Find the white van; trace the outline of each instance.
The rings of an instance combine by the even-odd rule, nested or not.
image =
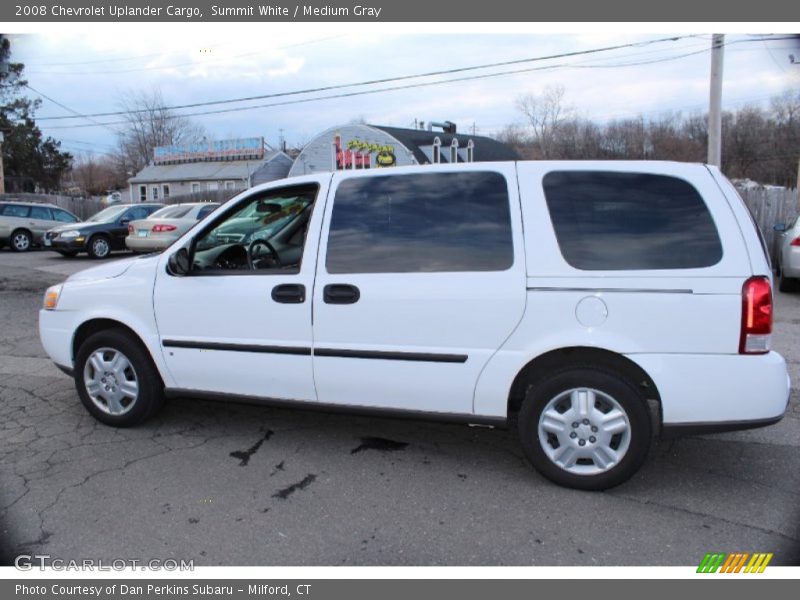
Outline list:
[[[198,224],[161,255],[124,260],[83,271],[47,291],[40,317],[41,342],[57,365],[74,376],[80,400],[97,419],[112,426],[130,426],[154,414],[165,397],[207,398],[434,419],[499,427],[515,418],[526,455],[541,474],[565,486],[600,490],[626,481],[644,461],[653,436],[740,429],[775,423],[786,411],[791,386],[783,357],[771,351],[772,305],[770,265],[758,231],[734,189],[718,170],[697,163],[593,162],[474,163],[335,172],[272,182],[243,192]],[[253,219],[242,235],[230,236],[230,222]]]

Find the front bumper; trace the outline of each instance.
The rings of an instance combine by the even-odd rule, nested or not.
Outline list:
[[[74,330],[74,311],[52,310],[40,309],[39,314],[39,330],[40,340],[47,354],[62,371],[69,373],[74,367],[72,352],[72,346]]]
[[[44,248],[55,250],[74,251],[82,251],[86,249],[86,238],[82,236],[81,237],[66,239],[57,238],[50,240],[44,240]]]

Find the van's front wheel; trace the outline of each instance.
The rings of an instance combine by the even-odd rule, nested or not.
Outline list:
[[[128,427],[139,423],[156,412],[163,402],[163,383],[147,352],[136,339],[119,330],[106,330],[91,335],[80,347],[76,355],[75,374],[76,387],[83,404],[94,417],[105,424],[120,427]]]
[[[618,485],[631,477],[645,460],[652,436],[650,418],[645,399],[631,382],[616,373],[588,366],[567,368],[553,373],[529,387],[519,415],[519,430],[522,445],[526,455],[535,468],[547,478],[561,485],[584,490],[601,490]]]

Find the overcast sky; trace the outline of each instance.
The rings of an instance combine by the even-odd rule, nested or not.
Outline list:
[[[12,61],[25,63],[29,86],[79,114],[118,111],[123,97],[138,90],[160,89],[167,104],[178,105],[295,91],[559,54],[664,38],[665,33],[495,34],[411,33],[406,26],[349,29],[345,26],[304,28],[214,24],[63,27],[36,34],[12,35]],[[416,120],[452,120],[462,129],[490,135],[521,118],[514,101],[522,93],[537,93],[550,84],[566,87],[566,102],[579,114],[599,121],[641,115],[656,119],[666,111],[700,112],[707,107],[710,35],[699,34],[679,40],[539,62],[532,62],[311,94],[187,109],[179,113],[217,110],[548,66],[547,70],[290,105],[192,117],[214,138],[263,136],[275,146],[281,131],[290,144],[306,142],[321,130],[357,119],[381,125],[408,127]],[[748,103],[762,103],[787,89],[800,89],[800,43],[796,40],[752,41],[752,34],[728,34],[725,47],[723,105],[732,109]],[[115,143],[114,126],[95,126],[120,120],[115,116],[49,121],[42,118],[74,114],[44,98],[38,121],[44,133],[60,140],[69,152],[109,152]],[[67,125],[81,125],[75,128],[55,129]]]

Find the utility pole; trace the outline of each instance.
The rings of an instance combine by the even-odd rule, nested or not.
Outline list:
[[[796,186],[795,186],[797,190],[800,190],[800,158],[798,161],[798,169]]]
[[[2,147],[4,140],[4,134],[0,131],[0,194],[5,194],[5,189],[4,172],[2,151]]]
[[[5,40],[3,35],[0,35],[0,62],[0,82],[2,82],[8,78],[9,72],[9,68],[8,57],[2,49],[4,45]],[[5,194],[5,185],[3,161],[2,151],[2,147],[4,140],[4,133],[0,131],[0,194]]]
[[[713,34],[711,53],[710,98],[708,122],[708,155],[707,164],[714,166],[721,167],[721,106],[723,63],[724,34]]]

